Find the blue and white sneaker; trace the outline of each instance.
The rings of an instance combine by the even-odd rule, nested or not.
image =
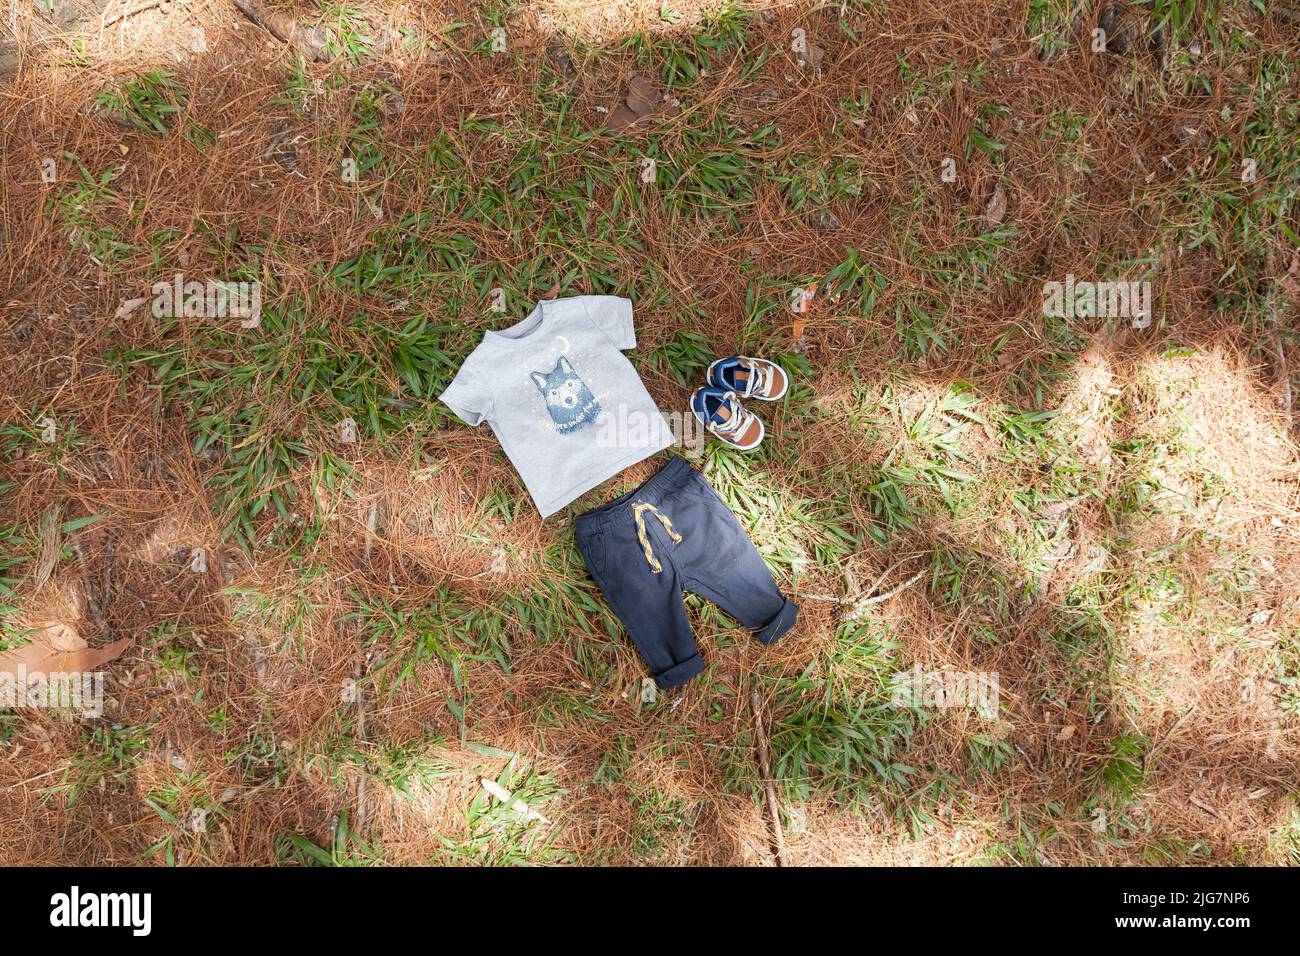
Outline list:
[[[690,403],[691,410],[708,432],[721,441],[743,451],[751,450],[760,445],[766,430],[761,420],[741,406],[736,393],[728,389],[706,386],[698,388],[692,393]]]
[[[790,381],[782,366],[768,360],[742,356],[732,356],[714,361],[708,368],[705,378],[709,386],[733,391],[739,398],[746,399],[753,398],[765,401],[774,401],[784,397]]]

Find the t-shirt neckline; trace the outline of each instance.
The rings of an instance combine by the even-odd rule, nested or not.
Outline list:
[[[539,300],[526,317],[513,325],[501,330],[488,330],[485,335],[491,340],[506,345],[513,345],[530,341],[537,337],[543,330],[548,320],[549,312],[545,307],[547,300]]]

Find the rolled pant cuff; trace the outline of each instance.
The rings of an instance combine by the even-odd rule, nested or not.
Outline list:
[[[786,599],[777,614],[766,624],[754,631],[754,638],[767,645],[773,644],[796,624],[798,612],[797,605]]]
[[[698,654],[691,658],[655,675],[655,680],[659,689],[667,689],[686,684],[703,670],[703,664]]]

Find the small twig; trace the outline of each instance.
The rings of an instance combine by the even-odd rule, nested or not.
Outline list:
[[[923,569],[906,580],[888,591],[878,595],[868,596],[858,599],[844,615],[846,619],[852,620],[861,614],[866,607],[886,601],[895,596],[920,580],[926,575],[927,571]]]
[[[245,791],[239,792],[230,799],[248,800],[260,793],[269,787],[278,786],[277,777],[273,775],[259,784]]]
[[[1285,413],[1290,429],[1294,432],[1296,428],[1293,406],[1293,396],[1290,381],[1290,376],[1278,321],[1279,299],[1277,285],[1275,280],[1267,296],[1266,309],[1268,314],[1267,323],[1268,336],[1274,355],[1277,384],[1280,393],[1278,402]]]
[[[234,0],[234,4],[248,19],[280,40],[286,42],[307,59],[325,63],[333,59],[328,48],[328,34],[322,26],[309,27],[300,25],[290,14],[264,8],[262,0]]]
[[[789,867],[774,783],[772,779],[768,738],[762,715],[759,694],[755,689],[751,694],[751,703],[756,731],[757,748],[764,790],[772,826],[773,843],[778,867]]]
[[[36,568],[33,578],[32,590],[37,593],[49,579],[58,563],[61,552],[61,519],[63,507],[62,501],[57,501],[47,512],[41,522],[41,540]]]
[[[1217,819],[1222,819],[1221,813],[1199,799],[1195,794],[1188,796],[1191,803]]]
[[[104,610],[112,604],[112,565],[115,555],[115,548],[110,541],[105,547],[105,565],[101,579],[97,583],[91,573],[91,558],[86,552],[82,539],[74,538],[71,544],[78,558],[82,573],[80,584],[80,593],[90,617],[97,629],[110,640],[112,633]]]
[[[864,596],[869,596],[875,593],[884,582],[897,570],[903,565],[906,559],[901,559],[894,563],[882,573],[868,589],[852,599],[846,599],[846,603],[852,604]]]
[[[1280,327],[1279,316],[1283,306],[1276,248],[1270,248],[1267,256],[1266,270],[1270,278],[1269,290],[1265,299],[1266,327],[1269,343],[1273,352],[1278,393],[1277,402],[1286,415],[1288,428],[1292,434],[1296,434],[1297,426],[1293,408],[1293,397],[1288,366]],[[1284,265],[1283,272],[1288,268]]]
[[[365,648],[364,635],[359,627],[350,632],[356,646],[356,656],[353,666],[353,705],[355,709],[354,741],[358,754],[364,754],[368,741],[366,703],[364,692],[364,682],[368,674],[369,655]],[[366,834],[368,779],[371,770],[370,761],[363,756],[356,780],[352,831],[364,839]]]
[[[1144,758],[1144,765],[1149,766],[1156,755],[1169,741],[1188,717],[1195,711],[1197,705],[1193,704],[1179,717],[1170,728],[1147,752]]]
[[[105,544],[104,557],[104,565],[101,582],[100,598],[102,606],[111,606],[114,600],[113,593],[114,584],[113,579],[114,565],[116,553],[115,543],[110,541]]]
[[[110,17],[101,17],[100,31],[102,39],[103,30],[108,26],[113,24],[121,20],[125,20],[137,14],[142,13],[162,5],[163,0],[146,0],[148,1],[136,7],[130,8],[119,12]]]
[[[372,502],[365,524],[364,547],[364,554],[367,561],[370,556],[375,535],[378,529],[380,500],[377,496]]]
[[[354,667],[356,720],[356,741],[359,746],[366,741],[366,719],[365,702],[362,685],[365,674],[365,655],[363,650]],[[354,817],[355,823],[354,832],[364,837],[367,819],[367,784],[369,768],[363,765],[362,772],[358,775],[356,787],[356,804]]]
[[[901,559],[893,564],[881,574],[866,592],[856,592],[856,583],[851,573],[846,570],[845,574],[849,587],[849,593],[843,596],[814,593],[800,593],[799,597],[803,599],[838,604],[842,606],[856,608],[885,600],[923,576],[924,572],[885,595],[874,597],[876,591],[893,573],[905,563],[907,559]],[[850,610],[849,614],[856,613]]]
[[[1157,71],[1162,77],[1166,71],[1168,43],[1165,23],[1160,23],[1152,35],[1152,41],[1156,63]]]
[[[828,594],[800,593],[799,597],[804,600],[819,601],[829,603],[842,604],[846,603],[846,599],[841,596]]]

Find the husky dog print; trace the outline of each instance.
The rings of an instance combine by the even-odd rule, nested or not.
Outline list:
[[[566,433],[582,428],[594,422],[600,412],[599,403],[583,381],[575,372],[566,356],[561,356],[550,373],[532,372],[531,377],[545,400],[549,413],[559,432]]]

